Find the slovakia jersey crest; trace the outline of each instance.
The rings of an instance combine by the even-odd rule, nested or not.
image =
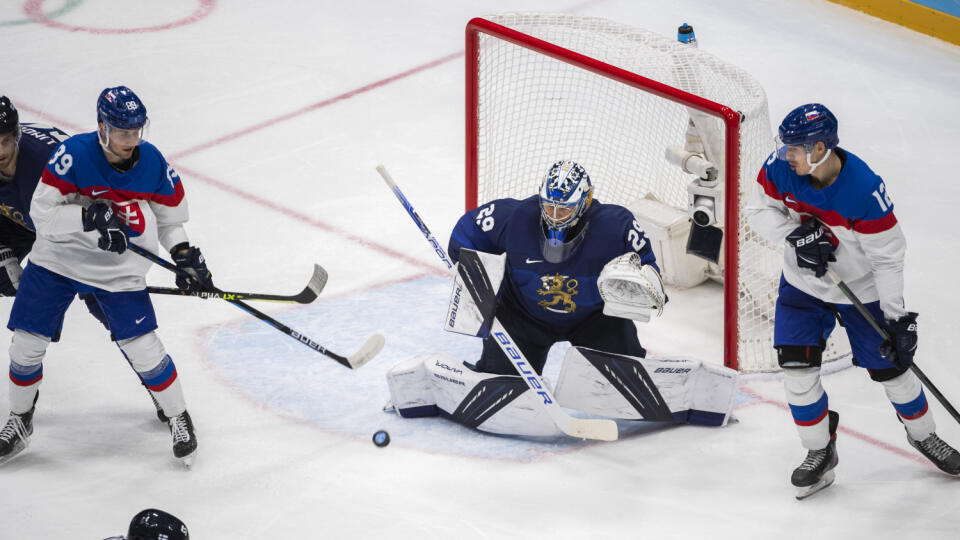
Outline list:
[[[123,220],[127,227],[129,237],[135,237],[140,236],[145,232],[146,224],[145,218],[138,201],[127,201],[119,203],[115,202],[111,203],[112,208],[116,216]]]

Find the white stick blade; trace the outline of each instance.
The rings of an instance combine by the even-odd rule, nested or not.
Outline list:
[[[565,431],[568,435],[586,439],[605,441],[614,441],[618,440],[618,426],[613,420],[603,419],[593,419],[571,418],[569,425]]]
[[[328,275],[325,269],[318,264],[314,264],[314,272],[308,284],[308,288],[317,295],[321,293],[327,283]]]
[[[370,360],[379,353],[385,343],[385,339],[383,335],[376,333],[369,338],[361,347],[359,350],[348,358],[348,362],[353,369],[359,368]]]

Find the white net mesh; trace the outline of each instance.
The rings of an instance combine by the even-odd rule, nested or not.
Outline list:
[[[649,195],[676,208],[687,209],[687,185],[693,178],[663,158],[666,146],[682,147],[691,113],[686,106],[482,32],[477,50],[477,202],[503,197],[524,198],[535,192],[547,166],[560,158],[581,163],[590,174],[598,200],[625,205]],[[748,73],[703,51],[657,34],[603,19],[562,14],[518,13],[486,18],[495,23],[732,108],[742,113],[740,140],[740,168],[735,178],[720,178],[738,187],[742,209],[760,166],[774,148],[764,89]],[[753,232],[738,212],[739,232],[738,320],[726,323],[738,325],[738,362],[740,371],[766,371],[778,368],[772,342],[774,309],[783,249],[769,244]],[[724,134],[722,120],[698,115],[698,129]],[[722,172],[724,140],[711,157]],[[826,356],[834,360],[846,353],[831,343]]]

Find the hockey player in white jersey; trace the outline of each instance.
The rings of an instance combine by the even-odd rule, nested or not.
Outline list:
[[[34,406],[42,376],[42,363],[48,344],[58,338],[66,309],[78,293],[92,294],[101,308],[117,343],[169,418],[174,456],[189,463],[198,444],[174,364],[156,335],[156,317],[146,288],[145,275],[152,263],[126,250],[128,238],[154,252],[159,242],[168,248],[176,265],[192,278],[178,277],[177,286],[192,290],[213,290],[212,277],[198,248],[189,245],[183,226],[189,215],[180,178],[155,147],[141,138],[148,123],[145,105],[132,91],[124,86],[104,89],[97,101],[98,130],[69,138],[53,152],[32,198],[30,214],[38,233],[28,265],[23,271],[8,325],[14,333],[10,347],[10,416],[0,435],[0,464],[25,449],[33,430]]]
[[[796,108],[787,115],[779,127],[778,148],[762,166],[747,212],[750,225],[770,242],[786,245],[780,289],[776,304],[774,343],[783,372],[787,400],[807,456],[791,476],[801,499],[831,484],[838,461],[835,441],[839,415],[831,409],[820,378],[821,352],[838,319],[846,329],[856,366],[867,369],[871,379],[882,384],[907,433],[908,442],[946,474],[960,475],[960,454],[936,435],[934,420],[918,377],[910,369],[918,345],[917,313],[906,311],[903,296],[903,271],[906,242],[884,182],[857,156],[838,146],[837,119],[824,105],[813,103]],[[826,274],[829,266],[865,304],[875,319],[885,325],[891,340],[884,342]]]

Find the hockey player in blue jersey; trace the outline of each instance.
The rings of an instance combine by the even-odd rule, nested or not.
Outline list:
[[[0,296],[15,296],[22,269],[22,263],[32,247],[36,237],[34,226],[29,214],[31,199],[50,155],[57,146],[68,138],[67,134],[54,127],[20,123],[17,109],[7,97],[0,95]],[[80,294],[87,308],[106,328],[107,321],[94,297],[89,294]],[[162,409],[147,389],[161,422],[168,422]]]
[[[491,433],[526,436],[571,435],[547,408],[558,405],[605,418],[725,426],[736,395],[736,371],[691,359],[648,357],[638,338],[636,322],[646,322],[663,310],[666,298],[652,247],[634,215],[624,207],[594,200],[592,181],[582,166],[572,161],[557,161],[547,170],[537,195],[522,200],[499,198],[467,212],[457,223],[450,237],[449,255],[458,265],[444,330],[483,338],[482,353],[474,366],[439,350],[401,361],[387,373],[392,409],[405,418],[443,415],[466,426]],[[570,342],[552,392],[538,392],[541,383],[526,366],[541,374],[551,346],[562,341]],[[505,331],[492,332],[499,322]]]
[[[510,199],[495,200],[468,212],[458,221],[451,235],[449,249],[450,258],[456,262],[462,248],[497,254],[506,253],[505,283],[502,287],[496,315],[538,373],[542,371],[550,346],[560,341],[613,353],[642,357],[646,354],[638,339],[636,327],[632,320],[606,315],[597,282],[604,266],[622,254],[636,253],[636,266],[646,266],[660,290],[660,298],[653,310],[662,309],[663,293],[653,251],[638,223],[627,208],[594,200],[592,182],[583,167],[573,161],[559,161],[552,165],[544,178],[538,194],[522,200]],[[482,354],[475,367],[482,372],[514,375],[516,371],[493,338],[484,339]]]
[[[10,348],[10,416],[0,438],[0,462],[7,461],[25,448],[33,431],[32,419],[46,348],[59,334],[65,311],[76,294],[91,294],[102,311],[116,342],[169,418],[174,456],[189,462],[198,444],[174,364],[156,335],[156,319],[144,279],[151,262],[126,251],[128,238],[154,252],[159,242],[169,249],[173,260],[190,278],[178,277],[177,285],[184,289],[211,290],[214,284],[199,248],[190,245],[182,225],[189,217],[180,178],[155,147],[142,139],[148,122],[145,105],[130,89],[122,86],[103,90],[97,101],[98,130],[69,138],[55,150],[46,165],[31,202],[30,215],[38,234],[22,276],[7,326],[14,332]]]
[[[833,480],[833,469],[838,462],[835,441],[839,415],[830,409],[820,376],[821,352],[838,319],[846,330],[856,366],[867,369],[871,379],[882,384],[907,433],[907,441],[944,472],[960,475],[960,454],[936,435],[933,416],[918,378],[910,369],[917,346],[917,314],[906,310],[903,297],[903,270],[906,242],[884,182],[856,155],[838,146],[837,119],[825,106],[813,103],[796,108],[787,115],[779,127],[778,148],[763,165],[747,213],[751,226],[773,244],[786,244],[781,283],[775,311],[774,343],[784,375],[787,400],[807,456],[791,476],[800,499],[828,486]],[[828,268],[836,273],[864,303],[875,319],[884,323],[892,340],[884,342],[826,274]]]

